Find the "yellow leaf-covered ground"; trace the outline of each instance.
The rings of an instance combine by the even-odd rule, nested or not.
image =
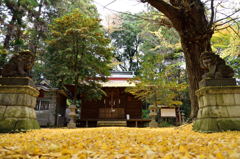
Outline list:
[[[154,158],[175,159],[190,159],[194,158],[201,159],[209,159],[213,158],[220,159],[240,159],[240,132],[230,132],[206,134],[194,132],[191,129],[191,125],[175,128],[116,128],[118,127],[100,128],[58,129],[44,129],[31,131],[26,133],[12,134],[0,134],[0,159],[29,158],[33,159],[42,158],[50,159],[53,158],[59,158],[66,159],[71,158],[75,159],[94,158],[108,159],[115,158],[123,159],[134,158],[141,158],[150,159]]]

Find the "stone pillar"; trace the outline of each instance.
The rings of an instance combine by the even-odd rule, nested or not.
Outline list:
[[[217,132],[231,130],[240,130],[240,87],[238,86],[209,86],[201,88],[197,91],[196,92],[197,98],[198,96],[199,108],[197,119],[193,125],[193,130],[197,131],[206,132]]]
[[[12,85],[3,85],[4,82],[9,83],[7,80],[11,82],[16,81],[29,81],[32,79],[26,78],[6,78],[2,79],[1,77],[0,82],[2,85],[0,85],[0,132],[12,132],[25,131],[31,129],[38,129],[39,125],[36,119],[36,114],[34,108],[36,105],[36,98],[38,97],[39,93],[35,88],[30,85],[18,85],[17,86],[18,82]]]
[[[150,105],[149,108],[150,111],[149,116],[151,120],[149,124],[149,127],[158,127],[158,123],[156,122],[157,110],[158,108],[156,106],[152,105]]]
[[[76,106],[74,105],[70,105],[69,107],[70,111],[69,114],[70,120],[67,126],[69,128],[76,128],[76,124],[75,120],[76,116]]]

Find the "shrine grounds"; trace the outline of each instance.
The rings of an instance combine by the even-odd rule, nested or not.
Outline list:
[[[137,128],[115,127],[87,128],[67,129],[42,129],[29,131],[25,133],[5,134],[0,134],[0,158],[3,159],[55,159],[83,159],[87,158],[96,159],[128,159],[132,158],[136,159],[140,158],[149,159],[189,159],[240,159],[240,131],[231,131],[216,133],[200,133],[192,131],[192,125],[184,125],[180,127],[162,128]]]

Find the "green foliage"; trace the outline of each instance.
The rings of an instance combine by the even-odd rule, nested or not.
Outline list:
[[[147,102],[151,104],[158,105],[174,106],[182,104],[181,93],[186,87],[185,73],[181,67],[183,63],[181,50],[179,43],[179,38],[174,30],[170,29],[166,29],[165,27],[160,27],[156,24],[152,23],[152,21],[142,21],[141,26],[142,26],[141,31],[139,35],[143,41],[141,45],[140,51],[142,52],[142,56],[140,58],[140,66],[139,73],[134,80],[137,82],[136,87],[127,89],[127,91],[133,94],[138,98]],[[158,14],[156,18],[162,16]]]
[[[212,44],[212,46],[213,50],[221,54],[222,57],[231,56],[239,56],[240,54],[240,48],[239,50],[240,41],[239,32],[237,24],[235,26],[231,26],[231,28],[228,28],[215,32],[211,40]]]
[[[166,121],[160,121],[159,126],[160,127],[170,127],[174,126],[174,125]]]
[[[177,100],[177,98],[179,94],[178,93],[186,88],[186,84],[178,84],[176,80],[175,79],[171,77],[171,73],[169,68],[164,66],[163,59],[164,59],[162,55],[158,54],[151,54],[149,53],[143,57],[143,61],[141,67],[142,65],[139,75],[133,80],[136,80],[136,87],[128,88],[127,91],[134,95],[138,98],[147,102],[151,104],[160,105],[173,106],[177,105],[181,105],[182,103],[181,101]]]
[[[139,53],[139,48],[142,42],[142,38],[140,36],[141,28],[140,23],[141,25],[141,20],[133,16],[131,16],[127,14],[122,14],[118,16],[122,19],[121,20],[120,25],[111,32],[110,35],[113,44],[116,49],[114,53],[115,58],[121,63],[119,66],[121,70],[126,71],[137,71],[139,68],[139,57],[140,51]]]
[[[142,118],[145,119],[149,119],[149,110],[142,109]]]
[[[0,45],[0,67],[2,67],[6,62],[6,57],[8,53],[9,52],[5,49],[4,48],[4,47]]]
[[[82,12],[82,13],[91,17],[93,17],[97,18],[99,16],[95,5],[93,5],[93,0],[62,0],[55,6],[59,9],[58,10],[59,15],[63,15],[67,13],[71,12],[75,10],[78,10]]]
[[[235,75],[234,77],[238,79],[237,81],[239,86],[240,82],[239,80],[240,78],[240,66],[239,68],[240,60],[240,56],[228,56],[224,58],[224,61],[225,59],[228,65],[229,65],[234,69]]]
[[[99,19],[95,18],[91,18],[80,12],[76,10],[75,11],[54,20],[52,24],[50,25],[51,39],[48,40],[49,48],[49,52],[45,55],[46,61],[46,77],[51,80],[54,81],[57,86],[62,86],[66,84],[73,84],[77,87],[82,87],[87,86],[89,90],[97,90],[97,85],[94,79],[98,76],[103,77],[109,74],[110,69],[107,64],[109,64],[112,56],[111,52],[112,50],[109,46],[110,40],[105,37],[102,29],[99,23]],[[79,90],[75,88],[75,96]],[[89,89],[89,87],[96,89]],[[92,95],[94,94],[92,91]]]
[[[236,78],[240,79],[240,71],[239,67],[240,59],[240,47],[239,49],[240,43],[239,32],[237,32],[237,26],[232,26],[232,29],[228,28],[219,31],[214,34],[211,40],[213,49],[216,52],[222,57],[226,60],[227,64],[231,66],[234,69],[235,73],[235,78]],[[235,31],[231,30],[234,29]]]

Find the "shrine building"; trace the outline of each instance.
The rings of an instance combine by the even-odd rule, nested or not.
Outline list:
[[[102,89],[106,92],[106,96],[103,96],[101,100],[87,100],[83,98],[81,104],[80,114],[80,118],[77,122],[77,127],[85,127],[108,126],[120,126],[139,127],[143,127],[148,125],[149,119],[142,119],[142,108],[143,104],[141,100],[135,99],[133,95],[124,90],[128,87],[134,87],[135,85],[134,83],[130,83],[128,80],[134,77],[133,72],[112,72],[110,77],[109,75],[108,80],[109,81],[101,83]]]

